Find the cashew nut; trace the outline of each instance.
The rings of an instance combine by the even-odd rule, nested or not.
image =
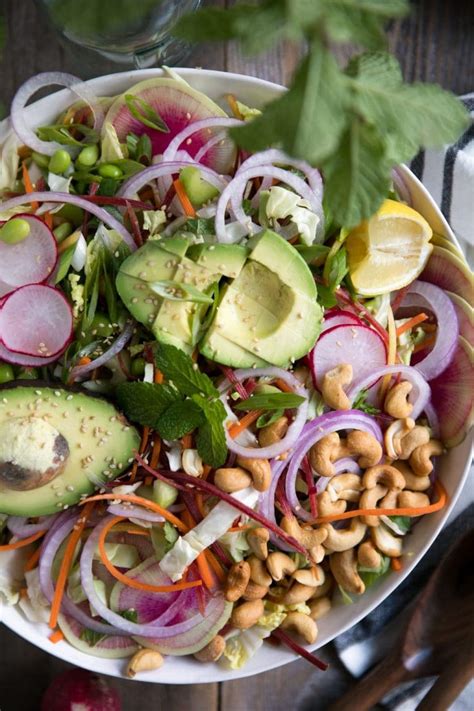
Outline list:
[[[264,602],[260,599],[255,599],[255,600],[243,602],[233,609],[230,619],[230,623],[235,627],[239,629],[248,629],[257,623],[259,618],[264,614]]]
[[[360,455],[358,461],[359,466],[364,469],[378,464],[382,457],[382,447],[375,437],[365,431],[357,430],[353,430],[348,435],[346,441],[346,447],[351,455]]]
[[[359,499],[362,486],[361,478],[358,474],[344,473],[332,478],[327,488],[327,489],[331,495],[334,491],[334,496],[339,500],[357,502]]]
[[[284,594],[281,599],[282,604],[287,605],[293,605],[305,602],[311,598],[314,592],[315,586],[308,586],[295,581],[291,586]]]
[[[243,600],[248,600],[263,599],[267,595],[269,591],[269,587],[260,585],[250,580],[247,586],[243,595]]]
[[[285,435],[288,429],[288,420],[284,415],[272,423],[260,429],[258,435],[258,440],[261,447],[266,447],[274,444],[280,441]]]
[[[392,463],[402,474],[405,480],[406,486],[407,489],[413,491],[424,491],[430,488],[431,484],[429,476],[421,476],[414,474],[406,462],[399,461]]]
[[[325,580],[325,574],[323,569],[319,565],[315,565],[310,568],[303,569],[299,569],[294,572],[291,577],[298,582],[302,584],[314,587],[319,586],[323,584]]]
[[[386,495],[381,499],[380,504],[380,508],[385,509],[392,509],[397,508],[397,501],[398,495],[401,491],[398,489],[389,489]]]
[[[315,600],[309,601],[308,605],[310,609],[310,615],[311,619],[315,620],[319,619],[325,615],[330,611],[332,605],[331,601],[329,597],[322,597]]]
[[[254,555],[261,560],[265,560],[268,555],[268,551],[269,531],[263,527],[251,528],[247,533],[247,541]]]
[[[390,557],[400,557],[402,552],[402,538],[395,537],[387,527],[382,523],[377,527],[370,528],[370,534],[373,542],[379,551]]]
[[[317,587],[314,592],[311,599],[318,599],[327,595],[332,591],[334,580],[330,572],[331,571],[327,571],[325,579],[323,584]]]
[[[441,442],[437,440],[430,440],[429,442],[415,448],[410,457],[409,461],[414,473],[418,476],[427,476],[433,471],[433,464],[431,461],[431,457],[438,456],[444,453],[444,448]]]
[[[194,657],[199,661],[204,663],[209,662],[214,662],[218,660],[222,655],[224,651],[226,642],[224,638],[220,635],[216,635],[205,647],[194,654]]]
[[[365,590],[365,585],[358,573],[357,568],[357,559],[355,554],[355,550],[353,548],[340,552],[333,553],[330,557],[330,567],[336,581],[344,590],[350,593],[363,594]]]
[[[220,489],[228,493],[233,493],[244,489],[248,487],[252,484],[252,479],[247,471],[239,467],[232,468],[220,468],[216,470],[214,477],[214,484]]]
[[[321,389],[322,395],[325,402],[330,408],[337,410],[349,410],[352,405],[345,391],[343,386],[351,384],[353,374],[352,364],[341,364],[326,372],[322,380]]]
[[[164,658],[158,651],[150,649],[141,649],[135,653],[131,659],[130,659],[126,669],[126,675],[130,678],[135,677],[137,673],[145,671],[151,671],[160,668],[164,662]]]
[[[360,499],[359,505],[361,509],[375,509],[379,501],[384,498],[388,491],[386,487],[377,484],[375,487],[365,490]],[[378,526],[380,521],[378,516],[372,515],[367,515],[362,517],[362,520],[369,526]]]
[[[197,450],[198,449],[184,449],[182,453],[182,466],[184,470],[187,474],[191,476],[200,477],[203,473],[204,469],[202,460]]]
[[[330,492],[324,491],[317,496],[318,506],[317,504],[318,514],[323,517],[328,516],[339,514],[345,512],[347,505],[344,500],[332,500]]]
[[[390,489],[397,489],[402,490],[405,486],[405,480],[400,471],[393,466],[388,464],[382,464],[370,467],[365,472],[362,478],[362,484],[365,489],[371,489],[380,484]]]
[[[323,527],[327,532],[327,537],[324,543],[324,547],[328,550],[338,552],[346,551],[358,545],[364,537],[367,528],[366,524],[361,521],[359,517],[354,517],[351,521],[349,528],[345,529],[336,529],[329,523],[324,524]]]
[[[405,490],[398,494],[398,506],[401,508],[416,508],[425,507],[430,504],[430,500],[428,496],[424,493]]]
[[[384,442],[387,455],[392,459],[397,459],[399,455],[401,439],[415,427],[415,421],[410,418],[396,420],[390,424],[384,434]]]
[[[321,476],[331,477],[335,474],[333,462],[347,454],[347,451],[341,443],[338,433],[334,432],[324,436],[311,447],[309,454],[309,460],[312,468]]]
[[[308,644],[313,644],[316,640],[318,632],[316,622],[307,615],[300,612],[292,611],[287,614],[280,626],[283,629],[292,631],[301,637]]]
[[[361,543],[358,549],[357,553],[358,563],[363,567],[377,569],[379,569],[382,561],[382,558],[378,550],[376,549],[371,541],[366,541]]]
[[[250,567],[250,580],[254,582],[259,585],[266,587],[270,586],[272,582],[272,578],[269,574],[263,562],[258,558],[254,555],[253,555],[246,559]]]
[[[236,602],[243,595],[248,583],[250,579],[251,569],[249,563],[245,561],[236,562],[230,569],[225,584],[225,598],[230,602]]]
[[[400,438],[398,449],[398,458],[404,460],[408,460],[416,448],[426,444],[430,441],[430,434],[427,427],[416,425],[412,430]]]
[[[286,516],[281,521],[280,526],[285,532],[303,545],[306,549],[310,550],[318,546],[324,542],[328,534],[322,526],[317,529],[307,528],[302,528],[294,516],[290,517]]]
[[[389,415],[395,418],[400,419],[409,417],[413,409],[413,405],[408,401],[408,397],[413,388],[413,384],[407,381],[403,381],[391,387],[385,398],[384,405],[385,412]]]
[[[270,553],[266,560],[266,565],[272,579],[276,581],[281,581],[286,574],[290,575],[297,569],[297,565],[291,557],[280,551],[275,551],[277,552]]]
[[[252,479],[254,488],[258,491],[266,491],[269,487],[271,482],[272,472],[270,464],[267,459],[246,458],[238,456],[236,461],[239,466],[250,472]]]

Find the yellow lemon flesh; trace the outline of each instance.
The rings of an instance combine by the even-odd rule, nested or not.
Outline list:
[[[411,283],[423,270],[433,248],[430,242],[433,233],[429,224],[418,212],[402,203],[387,199],[380,208],[370,219],[363,222],[350,233],[346,241],[350,276],[356,292],[364,296],[375,296],[399,289]]]

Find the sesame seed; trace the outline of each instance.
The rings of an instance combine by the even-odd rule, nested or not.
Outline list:
[[[56,390],[55,392],[54,390],[54,395],[57,397],[61,397],[61,393],[62,394],[60,391]]]
[[[67,395],[66,400],[69,401],[73,399],[73,395],[72,394],[68,394],[70,395]]]
[[[41,390],[35,390],[35,394],[39,396],[43,393],[42,392]]]
[[[4,397],[3,396],[2,401],[5,405],[6,404],[8,403],[8,399]]]

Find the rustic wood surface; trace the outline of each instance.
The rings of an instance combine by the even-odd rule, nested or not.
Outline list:
[[[320,673],[303,661],[296,661],[291,666],[269,672],[256,677],[223,684],[180,686],[133,683],[117,680],[111,681],[121,692],[124,711],[169,709],[199,711],[280,711],[297,708],[302,711],[310,706],[299,702],[301,691],[310,681],[316,690],[311,706],[312,711],[323,711],[329,702],[345,689],[349,678],[338,666],[333,650],[329,647],[321,651],[321,656],[334,663],[319,691],[314,677]],[[461,0],[422,0],[414,3],[411,17],[392,24],[388,31],[391,49],[397,54],[407,79],[435,81],[459,94],[471,91],[474,72],[474,4]],[[7,18],[7,45],[0,62],[0,101],[7,108],[16,89],[25,79],[40,71],[62,70],[81,73],[58,43],[56,35],[38,12],[34,0],[0,0],[0,10]],[[67,664],[40,651],[5,628],[0,628],[0,711],[37,711],[42,692],[55,675],[66,668]],[[243,57],[235,44],[198,48],[188,61],[188,65],[227,70],[256,76],[280,83],[287,83],[302,49],[288,44],[257,58]],[[225,0],[216,3],[224,6]]]

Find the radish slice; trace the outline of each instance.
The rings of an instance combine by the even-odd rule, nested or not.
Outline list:
[[[20,288],[7,298],[0,312],[0,337],[6,348],[17,353],[47,359],[54,356],[58,356],[66,347],[71,338],[73,329],[73,318],[70,306],[61,292],[47,285],[31,285]]]
[[[325,331],[319,338],[309,356],[309,360],[314,380],[318,388],[321,388],[322,380],[326,372],[341,364],[352,364],[354,375],[358,380],[369,376],[373,370],[386,364],[387,356],[385,345],[376,331],[365,325],[339,325]]]
[[[360,318],[348,311],[344,310],[337,310],[339,309],[324,313],[325,314],[321,333],[340,325],[365,325]]]
[[[474,309],[469,303],[457,295],[451,292],[446,292],[454,307],[458,321],[459,327],[459,335],[464,337],[471,347],[474,347]]]
[[[9,291],[0,292],[3,295],[27,284],[37,284],[46,281],[53,271],[57,261],[57,245],[53,234],[44,221],[35,216],[27,214],[17,214],[14,218],[20,218],[28,223],[30,227],[30,233],[25,239],[15,244],[10,244],[0,241],[0,279]]]
[[[423,281],[436,285],[446,291],[453,292],[470,303],[472,299],[473,285],[472,274],[467,264],[459,257],[442,247],[434,246],[433,250],[426,266],[419,278]]]
[[[57,355],[48,358],[34,357],[9,350],[0,342],[0,360],[4,361],[8,363],[25,367],[42,367],[51,363],[57,360]]]
[[[58,618],[58,624],[66,639],[72,646],[84,653],[99,657],[110,659],[117,659],[131,657],[138,649],[138,644],[129,637],[120,635],[115,635],[105,636],[100,639],[87,642],[84,632],[88,629],[72,617],[61,613]],[[88,604],[81,604],[81,608],[86,611]]]

